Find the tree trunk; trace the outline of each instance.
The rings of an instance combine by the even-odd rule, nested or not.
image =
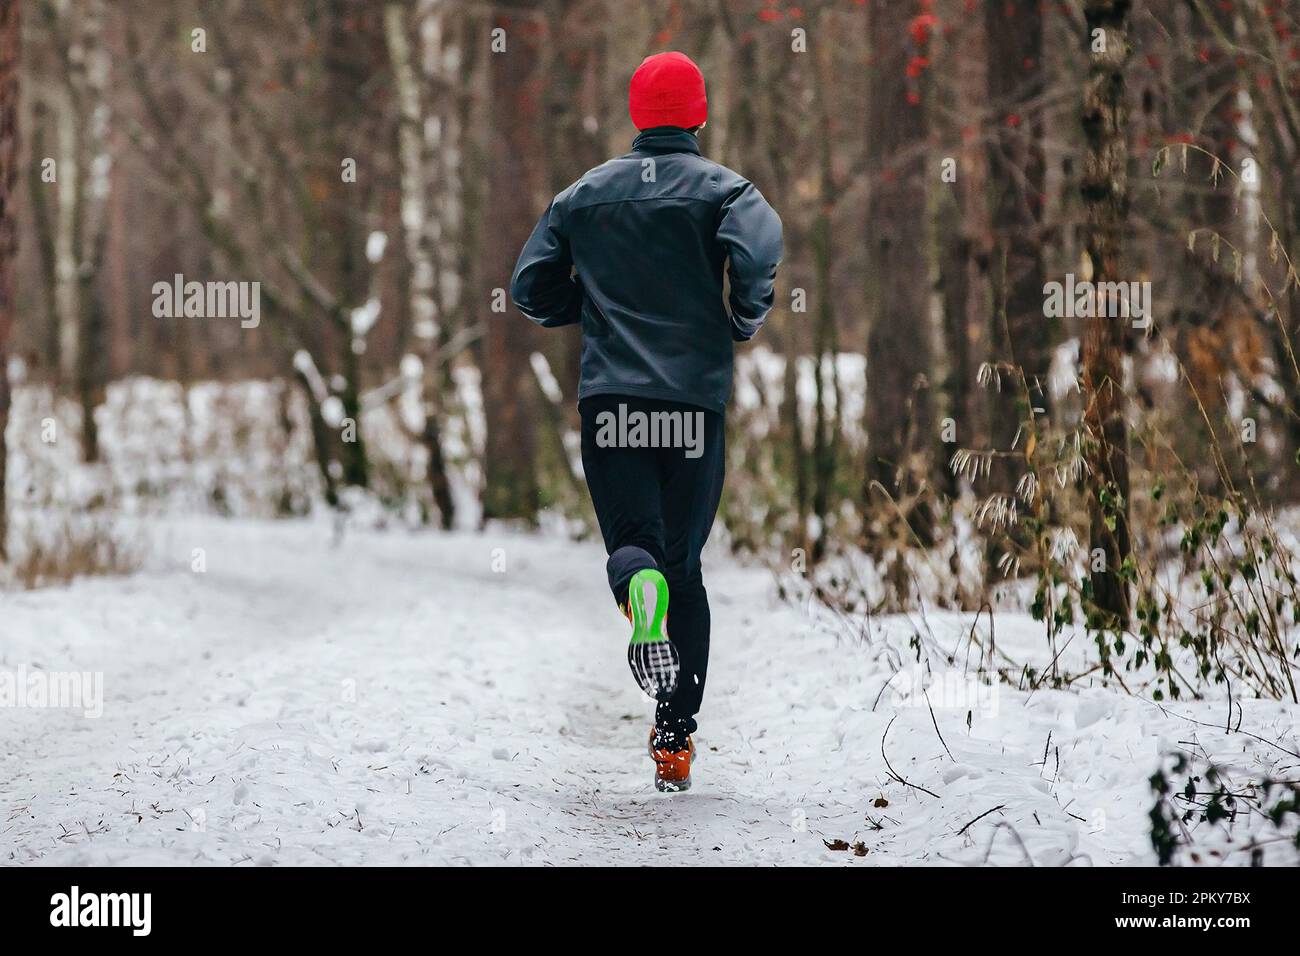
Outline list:
[[[491,100],[494,108],[487,217],[487,264],[495,286],[504,290],[515,261],[539,214],[535,200],[545,189],[545,151],[539,128],[539,108],[542,90],[539,49],[542,32],[539,1],[500,4],[491,25],[505,30],[506,50],[490,54]],[[535,521],[540,501],[536,461],[537,443],[533,410],[534,389],[520,386],[532,375],[530,356],[538,340],[530,323],[510,308],[487,314],[484,408],[487,424],[483,518],[519,518]]]
[[[77,77],[81,85],[72,101],[77,105],[78,140],[77,194],[76,259],[77,353],[75,357],[75,387],[81,410],[81,449],[84,462],[99,461],[99,435],[93,411],[103,402],[107,372],[107,330],[105,302],[98,280],[105,257],[107,237],[107,203],[109,184],[106,171],[111,161],[108,145],[108,107],[105,94],[110,64],[103,37],[104,5],[102,0],[87,0],[81,7],[81,40],[85,65]]]
[[[368,270],[364,254],[365,228],[360,220],[366,205],[365,195],[374,179],[360,175],[354,184],[342,183],[338,171],[338,156],[354,155],[356,128],[333,121],[329,126],[333,149],[327,160],[323,159],[323,180],[330,185],[325,200],[323,240],[333,243],[331,269],[336,279],[339,364],[343,381],[339,394],[345,421],[353,423],[353,439],[341,441],[342,484],[364,488],[370,485],[370,466],[361,423],[361,367],[359,351],[365,346],[356,340],[351,329],[351,313],[366,299]],[[336,0],[328,6],[323,56],[326,98],[324,114],[334,120],[340,110],[349,111],[373,100],[375,95],[367,85],[374,67],[373,58],[383,53],[380,13],[360,0]]]
[[[608,104],[602,103],[607,57],[605,32],[600,22],[591,20],[591,4],[585,0],[553,0],[551,31],[558,41],[548,45],[557,61],[548,72],[549,183],[552,193],[560,192],[588,170],[606,160],[605,131],[598,120]],[[546,336],[547,356],[565,398],[565,419],[570,429],[579,427],[576,409],[582,342],[578,326],[551,331]]]
[[[816,313],[814,328],[814,350],[816,393],[813,445],[811,508],[817,520],[817,533],[812,542],[811,560],[819,561],[825,556],[828,516],[833,506],[833,488],[840,448],[840,414],[841,406],[837,364],[839,345],[834,303],[833,273],[835,252],[832,229],[832,212],[837,192],[832,161],[833,122],[830,95],[834,88],[830,44],[821,44],[817,53],[816,114],[820,187],[819,208],[813,229],[812,246],[815,279]],[[821,23],[828,26],[832,21],[830,11],[822,11]],[[833,31],[823,30],[828,37]]]
[[[1177,145],[1173,148],[1174,167],[1180,170],[1180,193],[1174,212],[1183,229],[1203,230],[1192,247],[1181,241],[1166,256],[1176,297],[1169,317],[1168,336],[1186,374],[1186,381],[1178,381],[1162,411],[1180,425],[1172,443],[1179,457],[1195,475],[1199,489],[1211,495],[1224,491],[1220,463],[1231,466],[1237,456],[1227,456],[1225,463],[1208,451],[1226,422],[1225,381],[1232,373],[1231,315],[1238,295],[1229,255],[1217,260],[1208,252],[1219,236],[1238,248],[1250,248],[1235,231],[1238,208],[1235,179],[1225,173],[1213,176],[1214,160],[1195,150],[1181,157]],[[1233,168],[1232,149],[1235,103],[1219,77],[1208,74],[1200,58],[1224,24],[1210,22],[1192,8],[1187,10],[1176,35],[1174,69],[1191,77],[1172,91],[1171,114],[1199,145],[1220,158],[1227,168]],[[1232,21],[1216,9],[1210,15]]]
[[[973,126],[963,127],[964,118],[979,115],[986,105],[986,27],[983,18],[973,17],[961,22],[958,33],[947,40],[945,50],[960,49],[961,55],[953,67],[954,109],[934,139],[940,145],[941,158],[956,161],[955,183],[940,180],[937,231],[944,350],[943,413],[954,420],[955,434],[945,437],[940,486],[954,497],[961,491],[960,477],[951,471],[951,457],[958,448],[988,449],[991,443],[988,415],[991,403],[977,385],[978,368],[990,355],[989,342],[992,331],[988,269],[992,234],[989,205],[989,150]]]
[[[423,131],[426,119],[407,34],[415,28],[407,16],[407,4],[389,0],[384,11],[385,36],[392,65],[399,109],[398,154],[401,176],[401,220],[408,264],[409,294],[419,339],[422,330],[433,343],[446,341],[442,327],[442,312],[435,296],[435,284],[439,278],[438,260],[435,254],[432,215],[427,203],[428,187],[426,171],[436,155],[433,150],[426,151]],[[429,482],[442,527],[449,530],[454,524],[454,506],[441,439],[443,366],[436,345],[425,352],[428,356],[421,379],[421,401],[424,423],[420,434],[429,456]],[[433,48],[426,54],[440,58],[442,50]],[[441,16],[441,11],[430,11],[428,16]]]
[[[986,75],[991,121],[988,133],[990,201],[993,241],[991,272],[994,309],[991,336],[994,360],[1021,367],[1029,383],[1029,398],[1034,407],[1046,411],[1048,404],[1047,376],[1051,359],[1051,328],[1043,313],[1044,269],[1042,247],[1045,200],[1043,40],[1042,8],[1036,0],[985,3],[987,44]],[[994,394],[993,444],[1001,450],[1009,449],[1030,413],[1018,388]],[[1019,475],[1012,458],[1002,458],[996,470],[1002,490],[1010,491]]]
[[[929,479],[934,441],[929,377],[931,356],[928,290],[923,271],[918,275],[918,256],[924,248],[926,207],[924,78],[908,77],[910,57],[924,53],[924,45],[909,39],[909,24],[915,12],[911,4],[891,3],[872,6],[870,13],[871,70],[867,136],[867,166],[872,191],[866,232],[869,330],[867,342],[866,401],[867,461],[864,500],[867,511],[872,508],[871,482],[878,482],[901,504]],[[929,533],[928,509],[922,507],[907,516],[924,541]]]
[[[1091,549],[1093,553],[1091,584],[1093,603],[1108,624],[1122,626],[1128,621],[1129,593],[1120,569],[1130,555],[1128,435],[1124,412],[1123,358],[1128,331],[1124,319],[1097,315],[1084,320],[1083,371]],[[1084,248],[1095,283],[1121,281],[1123,246],[1128,204],[1125,84],[1123,70],[1128,57],[1127,31],[1130,0],[1087,0],[1085,49],[1091,51],[1093,31],[1104,30],[1105,50],[1092,53],[1082,106],[1082,120],[1086,142],[1081,188],[1085,209]],[[1099,550],[1105,561],[1099,566],[1096,561]],[[1103,312],[1100,300],[1095,311]]]
[[[49,111],[41,99],[34,98],[28,131],[32,160],[28,164],[28,194],[33,224],[33,236],[40,277],[46,327],[43,339],[49,370],[49,381],[57,381],[60,365],[59,284],[57,272],[56,241],[59,189],[57,182],[49,183],[43,179],[44,159],[50,155],[46,149],[45,132],[49,125]]]
[[[19,26],[20,0],[0,1],[0,560],[7,560],[7,501],[6,497],[7,457],[6,433],[11,405],[10,385],[8,379],[8,347],[11,336],[15,310],[13,278],[13,265],[17,243],[15,222],[14,193],[18,160]]]
[[[1270,332],[1275,362],[1285,389],[1284,421],[1287,461],[1284,465],[1289,476],[1288,487],[1290,501],[1300,497],[1300,358],[1295,350],[1300,339],[1300,289],[1293,283],[1289,288],[1285,299],[1286,307],[1279,310]],[[1280,240],[1292,256],[1300,255],[1300,185],[1293,171],[1285,177],[1282,201],[1285,219]]]

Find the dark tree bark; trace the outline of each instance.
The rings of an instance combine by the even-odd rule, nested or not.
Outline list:
[[[504,289],[515,261],[540,212],[534,201],[545,189],[546,154],[538,123],[543,85],[540,51],[543,23],[539,1],[502,4],[490,23],[505,30],[506,50],[488,56],[493,110],[487,219],[487,274],[496,278],[491,285]],[[525,385],[533,376],[529,356],[539,343],[535,328],[513,309],[488,313],[485,339],[484,402],[487,430],[483,517],[535,519],[541,501],[536,468],[537,446],[533,410],[535,390]]]
[[[1045,203],[1043,36],[1042,5],[1036,0],[985,3],[987,45],[986,72],[991,120],[989,131],[989,181],[993,246],[990,267],[994,308],[991,335],[994,359],[1021,367],[1029,383],[1029,398],[1035,407],[1046,411],[1048,399],[1047,379],[1051,358],[1051,328],[1043,313],[1043,215]],[[998,449],[1008,450],[1029,413],[1017,388],[994,394],[993,441]],[[1001,484],[1014,484],[1017,469],[999,466]],[[1015,459],[999,459],[1009,467]]]
[[[603,119],[610,104],[602,102],[605,74],[608,64],[607,35],[602,22],[607,10],[599,0],[551,0],[550,23],[557,42],[552,44],[554,61],[547,74],[549,177],[551,192],[558,193],[591,168],[607,159]],[[581,330],[575,326],[546,334],[547,354],[565,400],[566,420],[570,427],[577,427],[576,406],[581,354]],[[618,144],[618,152],[626,150],[629,144]]]
[[[92,238],[93,245],[82,262],[82,270],[78,277],[78,296],[81,330],[80,346],[77,358],[77,395],[81,410],[81,440],[83,461],[97,463],[100,459],[99,433],[94,415],[95,409],[105,401],[108,376],[108,334],[105,302],[98,280],[104,260],[107,241],[107,228],[99,228]]]
[[[0,560],[7,560],[7,502],[5,492],[7,469],[7,446],[5,438],[11,404],[10,385],[8,379],[8,344],[11,338],[15,310],[13,276],[13,264],[17,245],[14,200],[18,155],[18,113],[20,28],[20,0],[0,0]]]
[[[28,195],[33,225],[33,244],[39,266],[46,332],[43,343],[51,380],[57,380],[60,364],[60,336],[57,291],[58,284],[55,245],[57,186],[42,180],[42,163],[34,158],[48,156],[45,131],[50,122],[48,109],[39,98],[34,97],[27,132],[33,161],[28,164]]]
[[[353,156],[364,143],[362,136],[369,127],[363,122],[359,127],[334,121],[329,124],[331,153],[322,159],[320,182],[327,184],[320,237],[330,259],[328,271],[337,278],[335,288],[338,361],[344,383],[339,395],[344,417],[354,422],[354,439],[339,442],[343,485],[368,487],[371,470],[361,422],[361,363],[350,328],[351,311],[366,300],[369,271],[364,252],[366,230],[361,216],[368,205],[364,197],[374,184],[374,175],[360,174],[356,184],[342,183],[338,164],[342,156]],[[328,6],[323,47],[325,116],[355,115],[366,105],[376,110],[375,94],[369,84],[377,63],[386,59],[379,9],[360,0],[336,0]]]
[[[922,80],[908,77],[908,61],[920,51],[908,31],[916,8],[907,2],[873,5],[870,12],[871,79],[867,133],[867,169],[871,186],[870,210],[866,229],[869,326],[867,343],[866,404],[867,458],[865,500],[871,509],[871,482],[878,481],[894,498],[907,497],[929,478],[934,446],[932,399],[928,378],[931,367],[926,271],[924,255],[926,210],[925,149],[926,123]],[[928,535],[926,515],[913,513],[913,529],[924,539]]]
[[[1197,145],[1193,150],[1176,144],[1168,148],[1169,181],[1174,190],[1167,213],[1158,206],[1159,223],[1148,240],[1155,248],[1145,254],[1166,271],[1157,280],[1170,291],[1171,305],[1159,325],[1184,374],[1164,387],[1143,378],[1137,396],[1158,418],[1170,425],[1170,443],[1178,465],[1194,472],[1199,490],[1216,495],[1224,492],[1222,466],[1231,469],[1238,458],[1207,453],[1224,435],[1227,407],[1224,402],[1233,363],[1233,320],[1242,290],[1234,277],[1230,246],[1245,249],[1251,244],[1237,228],[1242,206],[1237,181],[1227,171],[1234,167],[1233,147],[1237,92],[1231,81],[1234,66],[1223,57],[1204,62],[1215,45],[1215,31],[1230,27],[1235,14],[1214,7],[1209,21],[1190,4],[1169,20],[1170,73],[1182,82],[1165,82],[1156,92],[1130,98],[1142,106],[1131,125],[1134,137],[1164,141],[1185,137]],[[1211,254],[1219,235],[1225,242],[1221,258]],[[1221,171],[1215,176],[1215,161],[1200,150],[1222,158]],[[1188,230],[1196,230],[1196,240],[1188,246]],[[1144,24],[1154,34],[1160,25]],[[1142,35],[1134,37],[1135,46],[1142,45]]]
[[[109,153],[108,131],[95,121],[94,112],[106,104],[106,69],[102,72],[88,62],[89,58],[109,56],[104,48],[104,5],[97,0],[82,4],[79,42],[84,45],[82,67],[76,71],[80,89],[71,99],[83,129],[78,134],[77,202],[75,235],[77,262],[78,353],[76,357],[75,388],[81,409],[82,457],[87,462],[98,462],[100,457],[98,426],[93,412],[105,400],[108,370],[107,352],[108,346],[106,307],[99,278],[103,269],[107,240],[107,199],[94,196],[94,164]]]
[[[985,22],[976,16],[961,22],[958,34],[948,42],[947,50],[961,50],[953,79],[955,100],[953,114],[933,139],[943,144],[941,156],[957,160],[957,182],[941,182],[937,207],[937,238],[943,319],[943,413],[954,418],[956,435],[944,447],[942,465],[949,465],[956,448],[987,449],[991,444],[989,425],[990,401],[977,385],[978,369],[989,357],[993,323],[989,321],[991,296],[988,274],[992,241],[988,190],[990,153],[981,137],[963,135],[962,122],[985,108],[987,97]],[[960,480],[947,466],[939,474],[944,491],[954,496],[960,491]]]
[[[1128,327],[1124,319],[1099,316],[1084,319],[1083,365],[1084,421],[1088,434],[1086,445],[1091,549],[1104,553],[1104,567],[1091,573],[1092,599],[1097,610],[1112,623],[1127,623],[1130,597],[1120,569],[1130,554],[1128,434],[1124,413],[1123,359]],[[1084,42],[1090,61],[1081,112],[1086,142],[1081,188],[1085,209],[1084,250],[1092,265],[1093,282],[1122,281],[1122,257],[1128,206],[1127,151],[1124,67],[1128,57],[1127,34],[1130,0],[1087,0],[1084,10],[1088,32]],[[1105,32],[1105,50],[1092,53],[1092,32]]]
[[[544,96],[547,157],[547,182],[550,193],[559,193],[587,171],[608,158],[603,119],[612,104],[601,101],[607,60],[607,35],[603,25],[608,12],[603,0],[547,0],[547,28],[553,40],[542,47],[548,57],[539,68],[547,80]],[[549,331],[540,336],[544,356],[560,390],[558,396],[547,394],[538,381],[537,401],[541,403],[534,418],[543,431],[538,440],[544,442],[538,464],[546,488],[555,482],[584,508],[588,498],[580,476],[573,470],[565,438],[581,429],[576,405],[580,376],[582,337],[579,325]]]
[[[833,488],[839,455],[841,430],[839,419],[841,408],[836,362],[839,350],[833,282],[835,254],[832,214],[838,191],[832,161],[833,131],[831,97],[834,88],[832,68],[832,47],[822,43],[816,54],[817,72],[815,107],[818,144],[819,188],[819,208],[813,227],[811,241],[815,280],[814,359],[816,363],[816,401],[813,438],[811,509],[817,520],[817,535],[812,544],[811,559],[817,562],[824,557],[826,549],[827,519],[832,507]],[[821,22],[825,27],[833,22],[830,11],[823,11]]]

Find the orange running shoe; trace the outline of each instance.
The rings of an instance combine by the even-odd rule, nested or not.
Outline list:
[[[682,744],[679,737],[677,741],[670,740],[667,735],[662,739],[657,739],[656,729],[652,727],[648,742],[648,751],[655,764],[655,788],[661,792],[681,792],[689,789],[691,785],[690,771],[695,752],[693,741],[690,735],[686,735]]]

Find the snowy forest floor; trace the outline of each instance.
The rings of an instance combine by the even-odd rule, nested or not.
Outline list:
[[[607,595],[599,545],[510,533],[348,532],[338,544],[320,521],[170,519],[151,525],[152,557],[131,577],[81,580],[67,587],[0,594],[0,669],[103,671],[103,714],[97,720],[71,710],[12,708],[0,711],[0,862],[64,864],[842,864],[1150,865],[1150,778],[1164,753],[1197,747],[1251,776],[1296,774],[1295,758],[1244,733],[1225,734],[1223,702],[1157,704],[1101,687],[1029,693],[956,682],[926,705],[885,688],[902,655],[881,654],[881,640],[907,651],[912,618],[877,618],[871,642],[839,637],[803,609],[778,600],[770,573],[738,565],[715,548],[705,558],[713,611],[713,652],[692,791],[659,796],[644,747],[652,706],[636,689],[625,665],[625,624]],[[1297,709],[1292,705],[1246,700],[1241,728],[1296,751]],[[1026,617],[1002,614],[996,619],[999,648],[1039,647],[1042,629]],[[955,645],[972,624],[968,615],[930,613],[927,622],[941,642]],[[1221,860],[1247,862],[1220,833]],[[826,847],[837,840],[865,845],[865,856]],[[204,548],[206,571],[190,570],[194,548]]]

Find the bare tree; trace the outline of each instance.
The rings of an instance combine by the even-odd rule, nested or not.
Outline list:
[[[52,218],[43,207],[43,189],[38,189],[34,204],[38,225],[50,231],[54,304],[58,323],[58,366],[60,382],[73,386],[81,408],[81,452],[86,462],[99,460],[99,439],[93,410],[102,402],[107,375],[106,308],[98,283],[107,250],[109,177],[112,159],[108,144],[109,110],[106,94],[111,63],[104,42],[104,0],[89,0],[77,5],[40,0],[41,23],[49,33],[61,74],[61,87],[56,96],[59,169],[55,208]]]
[[[993,291],[994,317],[991,333],[995,359],[1021,367],[1029,384],[1029,398],[1035,407],[1046,411],[1048,400],[1047,378],[1051,357],[1051,329],[1043,313],[1043,216],[1045,205],[1043,27],[1042,6],[1035,2],[985,4],[987,41],[986,78],[991,114],[988,133],[990,204],[994,246],[990,271]],[[1003,450],[1011,446],[1030,410],[1009,407],[1004,399],[995,417],[994,444]],[[1002,467],[1003,479],[1016,477]],[[1008,392],[1019,402],[1019,389]]]
[[[931,27],[916,22],[911,4],[892,3],[873,6],[870,11],[871,85],[867,115],[867,169],[871,182],[870,214],[866,228],[868,296],[867,377],[865,418],[867,435],[866,499],[871,499],[871,483],[877,483],[906,504],[929,478],[933,440],[929,295],[924,266],[926,207],[925,159],[926,133],[925,77],[909,75],[909,63],[925,51]],[[914,530],[925,538],[929,532],[925,507],[909,508]]]
[[[18,161],[18,112],[20,35],[19,30],[20,0],[4,0],[0,5],[0,560],[7,560],[7,504],[5,492],[7,469],[7,451],[6,434],[11,404],[11,394],[8,373],[8,349],[14,318],[13,262],[17,246],[14,210],[14,191]]]
[[[936,364],[943,373],[943,414],[956,422],[956,440],[963,446],[986,449],[992,444],[989,434],[990,404],[976,387],[978,367],[988,358],[993,323],[989,321],[991,298],[989,274],[993,236],[989,206],[990,152],[970,118],[980,116],[987,103],[986,26],[984,18],[968,17],[959,21],[958,33],[946,38],[942,66],[949,71],[944,94],[954,98],[955,110],[936,119],[939,128],[934,139],[941,144],[940,162],[950,159],[956,163],[951,175],[956,180],[938,191],[936,237],[940,259],[938,271],[944,316],[944,354]],[[958,476],[946,468],[942,477],[946,491],[954,496],[959,489]],[[959,2],[943,12],[955,19]],[[948,55],[954,48],[962,52],[958,59]]]
[[[487,251],[490,274],[503,277],[499,286],[504,287],[516,257],[540,212],[534,201],[545,189],[545,153],[539,126],[542,85],[540,43],[543,24],[540,0],[500,3],[491,24],[504,32],[505,49],[489,55],[493,111],[487,219]],[[484,503],[484,518],[535,518],[540,500],[535,417],[527,404],[537,392],[524,384],[533,374],[529,357],[538,344],[534,329],[514,312],[490,312],[487,320],[484,407],[487,420]]]
[[[840,452],[841,427],[838,420],[841,408],[837,363],[839,348],[833,279],[836,254],[832,219],[836,198],[840,194],[833,165],[833,133],[831,95],[834,88],[831,44],[822,43],[816,53],[815,120],[818,131],[817,167],[819,174],[818,210],[811,239],[815,281],[814,359],[815,363],[816,399],[813,433],[811,508],[817,519],[817,534],[812,543],[811,559],[820,561],[826,549],[826,521],[832,505],[833,484]],[[824,28],[834,23],[833,11],[822,10],[821,21]],[[824,29],[825,36],[833,36],[833,29]]]
[[[208,34],[219,70],[199,74],[201,93],[156,69],[159,62],[174,69],[183,61],[163,58],[178,28],[174,10],[163,14],[145,49],[138,18],[128,19],[126,35],[130,80],[146,122],[129,126],[132,141],[165,176],[165,182],[195,219],[207,255],[219,256],[228,266],[258,277],[266,333],[282,370],[291,367],[305,394],[328,502],[335,503],[337,484],[368,486],[370,467],[360,419],[365,326],[358,324],[358,310],[371,294],[373,268],[365,251],[371,200],[385,180],[381,174],[387,151],[372,153],[374,166],[347,180],[341,174],[356,146],[377,137],[385,112],[370,80],[385,54],[380,13],[355,0],[312,10],[310,22],[274,7],[244,7],[240,27]],[[310,60],[292,60],[275,51],[266,63],[243,63],[229,35],[240,30],[300,30],[309,37]],[[194,147],[185,130],[202,114],[224,122],[228,147],[220,161]],[[295,87],[284,92],[290,117],[278,126],[269,111],[267,89],[279,90],[279,77],[294,69]],[[205,0],[202,8],[212,21],[224,15],[219,4]],[[337,113],[346,104],[348,122],[321,122]]]
[[[385,39],[392,65],[399,114],[397,151],[401,173],[401,221],[406,250],[410,305],[415,317],[416,337],[430,344],[424,355],[419,374],[420,404],[423,420],[416,437],[424,444],[429,458],[428,471],[431,491],[444,529],[453,527],[455,512],[442,442],[443,393],[451,386],[446,371],[447,358],[438,346],[448,341],[442,326],[443,313],[438,242],[441,224],[430,207],[429,179],[437,176],[442,159],[441,142],[428,143],[426,128],[442,129],[443,123],[433,124],[425,106],[408,36],[411,30],[410,3],[388,0],[384,12]],[[444,8],[435,2],[432,9],[421,11],[427,19],[420,35],[431,36],[425,58],[437,64],[443,53],[438,42],[443,33]]]
[[[1088,468],[1090,541],[1094,556],[1099,549],[1104,559],[1091,573],[1092,599],[1100,613],[1122,623],[1127,621],[1129,604],[1128,586],[1121,572],[1130,554],[1128,434],[1124,411],[1123,359],[1128,331],[1116,307],[1108,319],[1099,295],[1095,315],[1086,319],[1083,346],[1083,384],[1085,395],[1086,457]],[[1128,207],[1127,128],[1124,69],[1129,56],[1127,34],[1130,0],[1086,0],[1086,49],[1090,51],[1089,71],[1083,95],[1082,119],[1086,141],[1081,187],[1085,207],[1084,246],[1095,284],[1121,280],[1123,246]]]

